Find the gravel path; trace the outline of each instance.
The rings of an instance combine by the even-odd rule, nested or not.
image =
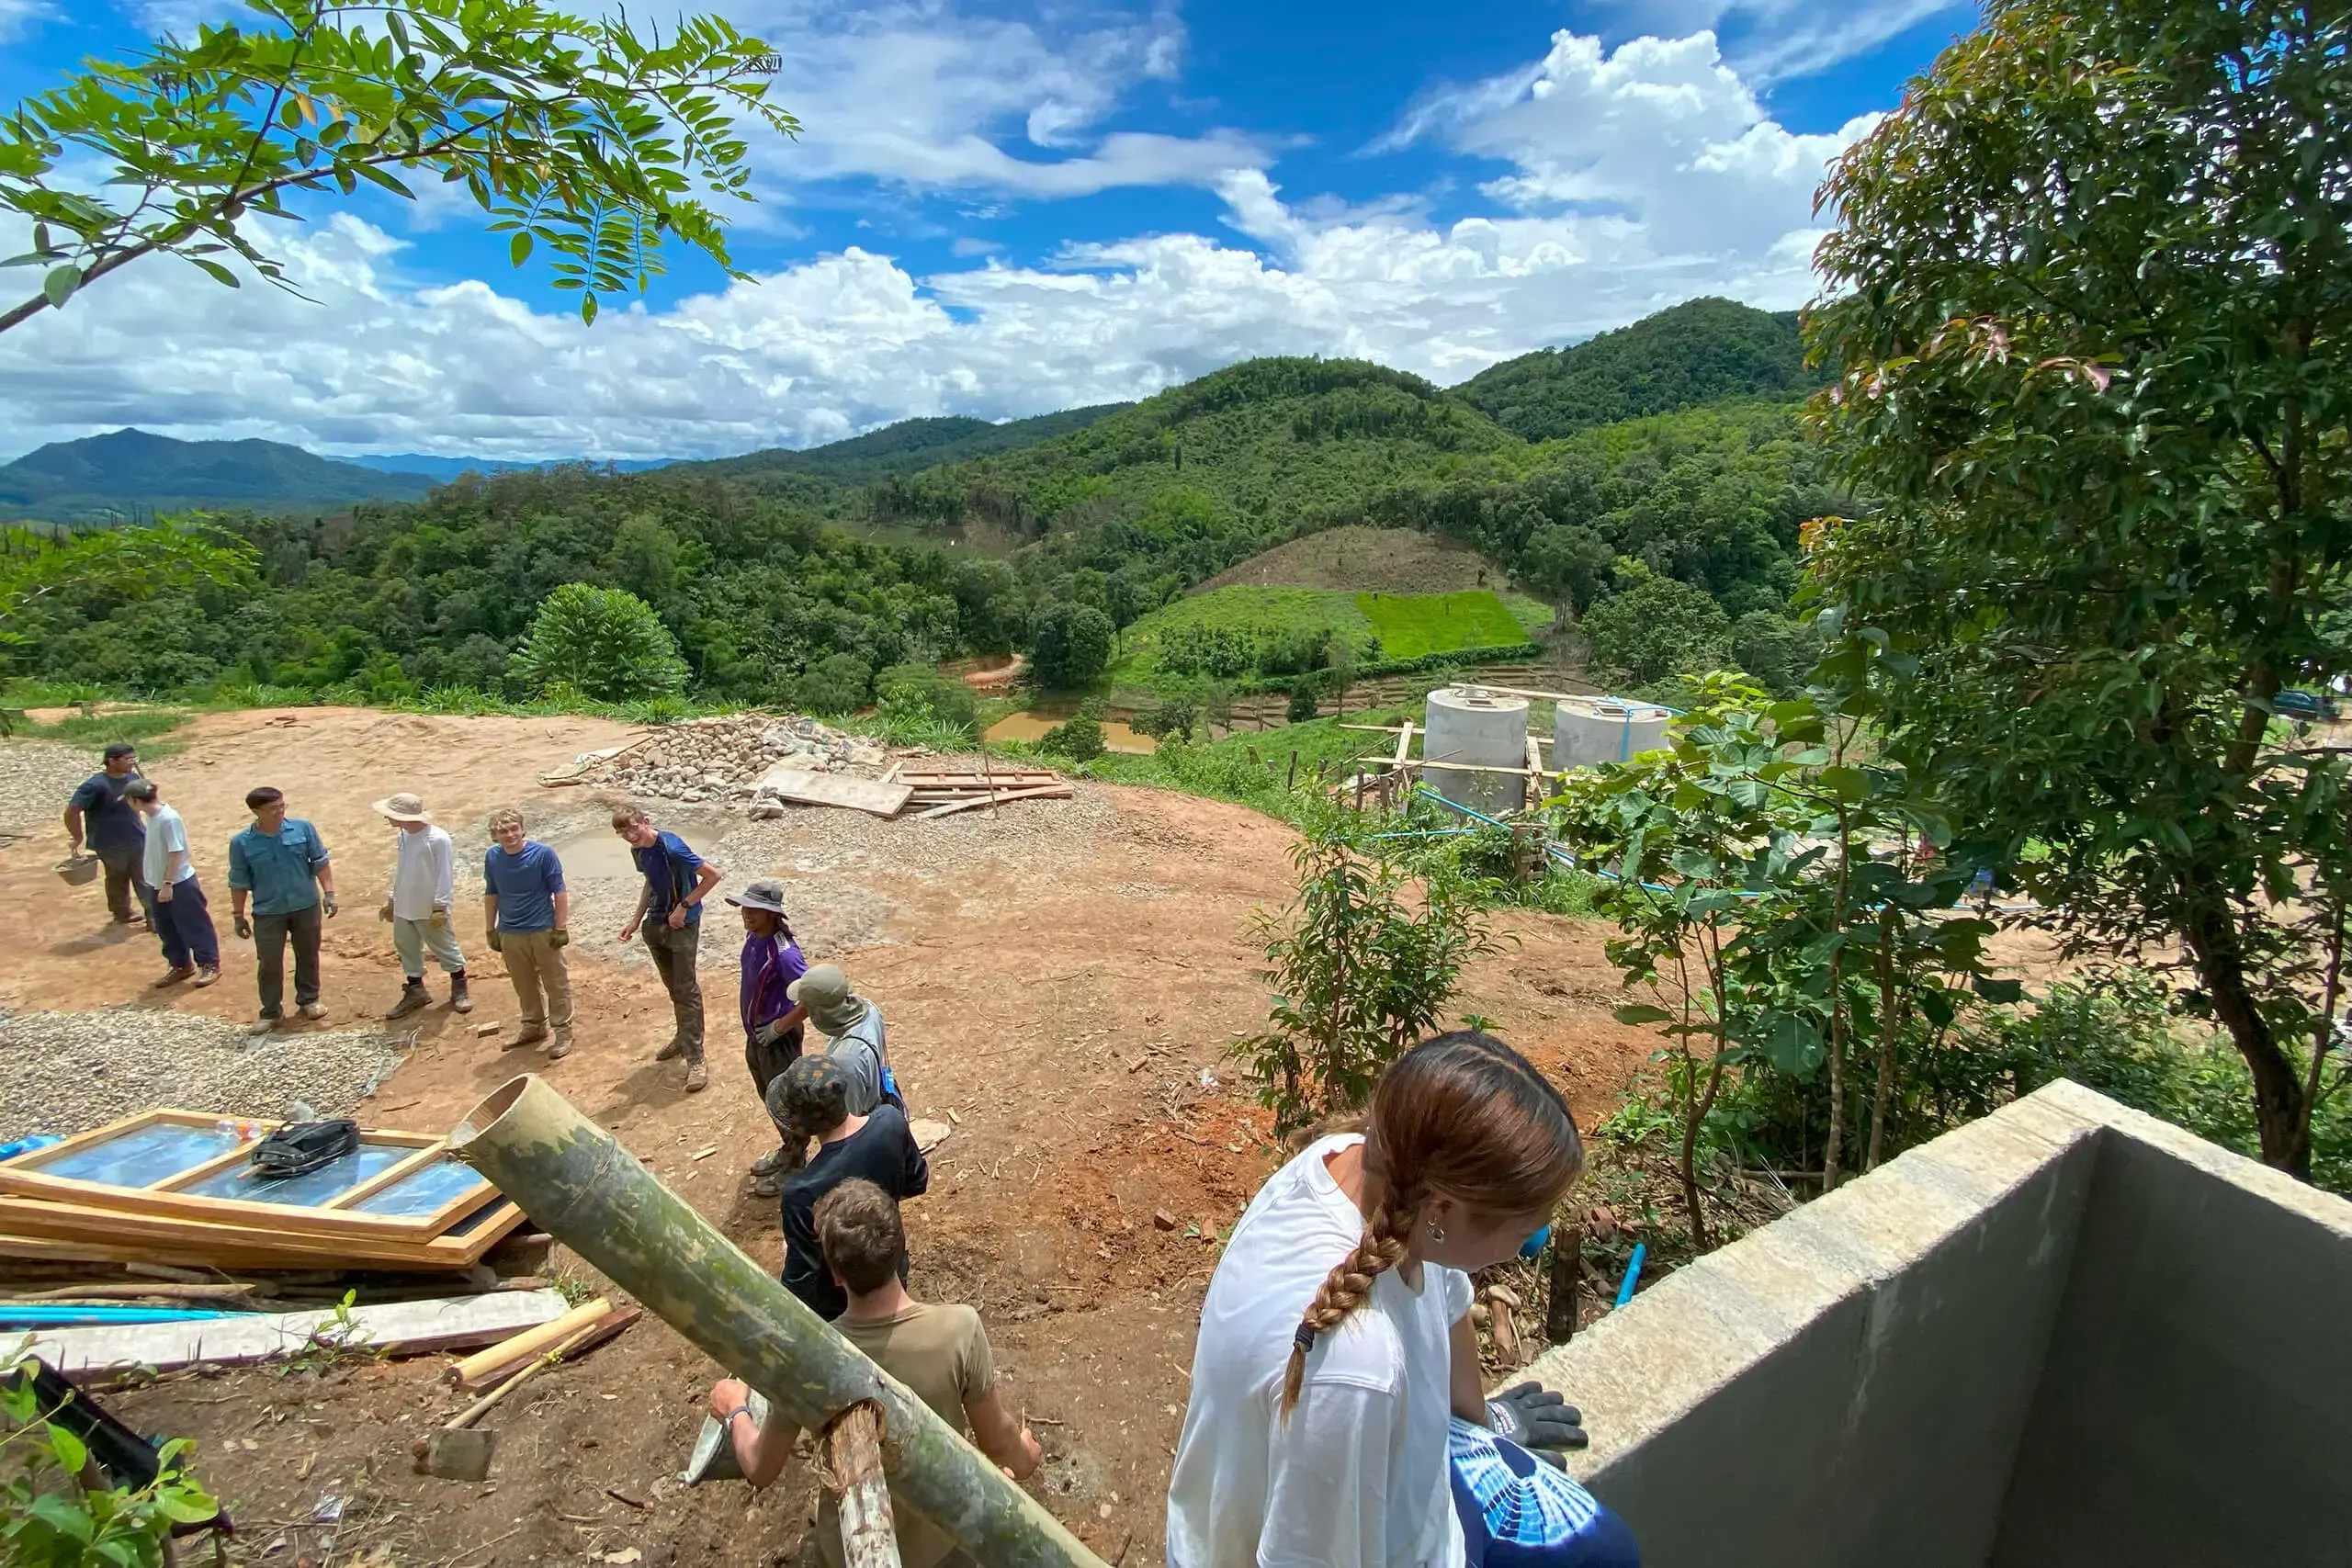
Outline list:
[[[100,767],[96,749],[30,738],[10,738],[0,741],[0,831],[17,833],[47,829],[62,854],[65,842],[60,818],[73,790]]]
[[[199,1016],[128,1008],[86,1013],[0,1014],[0,1143],[38,1132],[69,1135],[159,1105],[252,1117],[276,1117],[298,1099],[325,1116],[351,1115],[364,1095],[402,1058],[393,1038],[379,1031],[288,1032],[252,1042],[243,1024]]]

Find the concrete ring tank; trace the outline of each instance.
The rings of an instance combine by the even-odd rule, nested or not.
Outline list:
[[[1623,761],[1638,753],[1665,747],[1671,713],[1664,707],[1604,697],[1561,700],[1555,706],[1554,768],[1559,770]]]
[[[1523,698],[1493,694],[1473,687],[1452,687],[1432,691],[1427,699],[1423,751],[1424,762],[1462,764],[1476,768],[1525,770],[1528,705]],[[1446,799],[1491,816],[1522,807],[1525,798],[1524,773],[1487,773],[1454,768],[1425,767],[1425,783]]]

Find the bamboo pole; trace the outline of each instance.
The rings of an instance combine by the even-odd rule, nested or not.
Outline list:
[[[883,1424],[877,1406],[869,1402],[850,1405],[825,1432],[826,1452],[831,1472],[826,1483],[837,1493],[844,1568],[900,1568],[882,1449]]]
[[[717,1360],[766,1395],[777,1415],[808,1431],[823,1431],[844,1409],[866,1400],[878,1405],[889,1438],[883,1460],[899,1501],[920,1512],[989,1568],[1105,1568],[1098,1558],[921,1400],[845,1340],[551,1087],[528,1074],[509,1082],[475,1107],[450,1134],[449,1146],[557,1237]]]

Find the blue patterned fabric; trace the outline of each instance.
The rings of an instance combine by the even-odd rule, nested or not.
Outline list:
[[[1564,1472],[1485,1428],[1456,1418],[1451,1421],[1449,1441],[1452,1483],[1456,1511],[1464,1529],[1468,1568],[1638,1568],[1639,1551],[1629,1529]]]

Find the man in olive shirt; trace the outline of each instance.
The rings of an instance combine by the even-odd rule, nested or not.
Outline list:
[[[873,1182],[850,1179],[827,1193],[818,1205],[815,1220],[825,1261],[848,1296],[848,1305],[832,1327],[912,1392],[951,1426],[968,1431],[982,1452],[1017,1480],[1033,1473],[1043,1458],[1037,1439],[1007,1406],[998,1387],[990,1348],[978,1314],[969,1306],[920,1303],[908,1294],[897,1272],[905,1240],[896,1201]],[[790,1420],[777,1416],[756,1427],[748,1412],[749,1388],[738,1379],[723,1379],[711,1391],[708,1408],[727,1428],[743,1474],[757,1487],[773,1483],[791,1455],[797,1433]],[[892,1510],[902,1568],[967,1568],[972,1562],[942,1529],[902,1503],[893,1491]],[[829,1563],[842,1562],[837,1506],[830,1494],[820,1506],[819,1543]]]

